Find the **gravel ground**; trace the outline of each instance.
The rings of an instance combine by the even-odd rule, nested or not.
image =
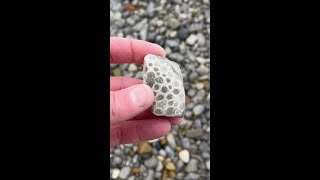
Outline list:
[[[184,122],[179,126],[173,127],[170,134],[160,139],[131,145],[120,145],[110,150],[110,175],[112,179],[145,180],[160,179],[164,180],[171,179],[210,179],[210,173],[210,91],[210,4],[209,0],[141,0],[137,1],[119,0],[110,0],[110,36],[136,38],[159,44],[166,50],[168,58],[176,62],[180,65],[183,74],[186,93],[186,110]],[[111,76],[126,76],[142,79],[142,66],[134,64],[126,64],[124,65],[110,65]]]

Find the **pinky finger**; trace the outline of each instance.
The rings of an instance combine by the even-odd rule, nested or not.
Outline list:
[[[162,119],[149,119],[147,120],[142,120],[126,121],[122,123],[113,125],[111,125],[110,130],[110,147],[116,146],[122,144],[136,143],[142,141],[146,141],[159,138],[168,134],[171,129],[171,124],[168,120]]]

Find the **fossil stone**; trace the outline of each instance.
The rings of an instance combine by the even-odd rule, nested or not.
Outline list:
[[[183,84],[183,77],[180,68],[178,64],[163,57],[158,56],[150,54],[144,57],[143,76],[143,83],[151,87],[154,92],[155,96],[155,101],[152,107],[152,113],[157,116],[176,117],[183,117],[185,110],[185,92]]]

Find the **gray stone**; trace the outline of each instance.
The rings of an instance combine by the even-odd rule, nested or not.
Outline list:
[[[139,33],[140,35],[141,40],[146,40],[147,39],[148,29],[148,24],[146,24]]]
[[[163,163],[160,161],[159,160],[156,168],[156,171],[162,171],[163,167]]]
[[[167,22],[167,26],[170,28],[175,30],[176,29],[180,27],[181,26],[181,22],[179,20],[172,18],[168,18],[166,22]]]
[[[197,35],[198,39],[198,45],[202,46],[205,45],[205,38],[203,34],[202,33],[198,33]]]
[[[178,160],[176,164],[176,171],[179,172],[184,166],[184,165],[183,161],[179,160]]]
[[[175,138],[172,133],[169,133],[166,138],[167,138],[167,139],[169,146],[173,148],[174,150],[176,147],[176,145]]]
[[[118,156],[116,156],[113,158],[113,162],[115,162],[117,164],[121,164],[122,163],[122,159]]]
[[[152,157],[146,160],[145,161],[144,163],[146,167],[151,168],[157,167],[156,166],[158,162],[158,160],[154,157]]]
[[[152,107],[152,113],[157,116],[176,117],[183,117],[185,109],[185,90],[184,90],[182,73],[178,64],[165,58],[150,54],[145,56],[144,60],[143,73],[144,71],[143,79],[143,83],[151,87],[155,94],[155,101]]]
[[[174,40],[176,39],[172,40],[166,40],[166,46],[171,47],[178,47],[180,45],[180,41],[178,40]]]
[[[206,167],[209,171],[210,169],[210,160],[206,161],[205,165],[206,163]]]
[[[129,167],[123,167],[120,172],[119,177],[121,179],[127,179],[131,171],[131,168]]]
[[[191,82],[196,80],[199,76],[197,72],[193,71],[195,72],[193,72],[189,75],[189,79]]]
[[[187,130],[186,132],[186,136],[192,138],[194,138],[199,137],[203,135],[204,131],[203,129],[190,129],[192,130]]]
[[[169,58],[173,60],[179,61],[183,61],[184,60],[184,56],[180,55],[182,54],[176,53],[172,53],[168,55]]]
[[[192,173],[188,173],[185,177],[184,179],[187,180],[195,180],[199,179],[199,175]]]
[[[186,149],[189,149],[191,147],[190,142],[191,141],[187,138],[183,138],[181,141],[182,147]]]
[[[186,43],[189,45],[193,45],[197,42],[198,38],[196,35],[192,34],[186,39]]]
[[[178,37],[183,40],[185,40],[189,35],[189,30],[185,28],[181,28],[178,32]]]
[[[145,179],[146,180],[153,180],[154,178],[154,170],[150,169],[149,168],[148,173]]]
[[[193,172],[197,171],[197,169],[198,161],[195,159],[191,159],[190,161],[185,168],[186,172]]]
[[[198,116],[198,115],[202,114],[205,108],[202,104],[198,104],[200,105],[196,105],[193,109],[193,111],[194,115]]]
[[[166,146],[165,148],[166,154],[167,152],[168,157],[173,158],[175,157],[175,154],[173,150],[168,146]]]
[[[147,19],[144,19],[138,23],[134,26],[133,25],[133,30],[137,31],[141,31],[147,24]]]

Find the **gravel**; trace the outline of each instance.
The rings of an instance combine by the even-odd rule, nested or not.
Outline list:
[[[186,110],[183,124],[172,128],[170,134],[163,138],[153,141],[127,145],[120,145],[110,149],[110,171],[111,179],[123,179],[136,180],[145,179],[149,180],[156,179],[183,179],[187,180],[202,179],[208,179],[210,176],[210,141],[209,137],[210,131],[210,59],[210,16],[210,1],[206,0],[174,0],[170,1],[160,0],[125,0],[121,1],[115,0],[110,0],[110,36],[123,37],[145,40],[154,43],[158,44],[164,48],[169,59],[176,62],[180,65],[184,80],[186,99]],[[142,66],[138,64],[112,64],[110,67],[110,76],[125,76],[135,78],[142,79]]]

